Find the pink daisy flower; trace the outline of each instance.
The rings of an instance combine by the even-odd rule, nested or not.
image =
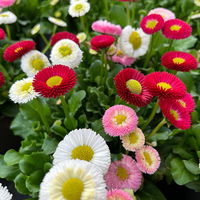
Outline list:
[[[152,10],[148,13],[148,15],[153,14],[158,14],[162,16],[165,22],[171,19],[175,19],[175,14],[169,10],[164,8],[156,8]]]
[[[127,135],[123,136],[120,137],[120,138],[122,141],[123,146],[126,150],[130,151],[134,151],[133,152],[138,149],[139,149],[144,145],[145,141],[145,137],[141,129],[140,128],[136,128],[134,131]]]
[[[131,133],[136,127],[138,122],[138,118],[134,110],[129,107],[122,105],[115,105],[106,110],[103,116],[103,117],[102,121],[105,132],[111,136],[122,136]]]
[[[143,173],[152,174],[156,172],[160,165],[160,157],[158,152],[157,151],[157,150],[150,146],[143,146],[143,147],[136,151],[136,155],[137,165],[138,167]]]
[[[0,29],[0,40],[4,40],[6,36],[6,35],[5,31],[1,28]]]
[[[121,27],[120,25],[116,25],[111,23],[106,20],[99,20],[94,22],[93,21],[92,27],[91,25],[92,30],[98,32],[107,34],[116,35],[120,35],[122,31]]]
[[[140,188],[142,181],[142,174],[138,168],[135,161],[130,156],[124,155],[123,156],[122,160],[119,160],[112,163],[111,164],[106,175],[104,177],[108,188],[111,189],[126,189],[124,188],[132,189],[135,191],[136,191]]]
[[[118,189],[113,189],[115,190],[111,190],[107,191],[107,200],[133,200],[133,198],[126,192],[122,190]]]
[[[0,2],[0,6],[1,8],[5,8],[11,6],[15,3],[16,0],[1,0]]]

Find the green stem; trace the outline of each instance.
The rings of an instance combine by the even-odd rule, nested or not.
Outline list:
[[[156,134],[157,131],[166,123],[166,119],[164,117],[163,119],[152,131],[147,137],[148,138],[149,138]]]
[[[85,16],[81,16],[83,17],[80,17],[80,19],[83,31],[87,34],[88,34],[88,30],[85,22]]]
[[[132,4],[132,13],[131,17],[133,26],[134,26],[135,15],[136,3],[135,2],[131,2]]]
[[[43,33],[40,33],[41,36],[46,45],[49,43],[47,39]]]
[[[102,50],[101,54],[101,58],[102,64],[100,74],[100,83],[102,86],[104,79],[103,75],[104,73],[104,51]]]
[[[167,51],[170,51],[172,47],[173,43],[174,40],[170,39],[169,46]]]
[[[145,129],[153,119],[159,107],[158,101],[157,101],[154,106],[152,111],[146,123],[144,124],[143,129]]]
[[[131,19],[130,14],[129,2],[124,2],[125,4],[127,16],[127,24],[130,25],[131,23],[130,24]]]
[[[5,25],[6,31],[8,39],[11,40],[11,34],[9,26],[6,24]]]
[[[65,97],[64,96],[60,96],[61,101],[65,115],[66,118],[68,115],[68,106],[65,100]]]
[[[109,19],[109,13],[108,4],[108,0],[104,0],[105,11],[105,15],[107,19],[108,21]]]

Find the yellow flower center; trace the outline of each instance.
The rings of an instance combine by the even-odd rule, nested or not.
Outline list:
[[[174,59],[173,57],[173,63],[175,64],[179,64],[177,65],[184,63],[185,61],[185,59],[179,57],[175,57]]]
[[[179,104],[183,107],[186,108],[186,103],[184,101],[180,100],[178,100]]]
[[[44,67],[44,63],[41,59],[37,58],[37,59],[32,60],[31,64],[34,69],[39,70],[43,69]]]
[[[179,31],[181,28],[181,26],[177,25],[172,25],[170,28],[171,31]]]
[[[138,50],[136,49],[140,48],[141,44],[142,44],[142,40],[138,32],[134,31],[135,32],[132,32],[129,38],[129,42],[132,44],[133,49]]]
[[[9,15],[5,14],[0,14],[0,17],[9,17]]]
[[[118,50],[116,54],[118,56],[122,56],[123,54],[124,53],[120,50]]]
[[[71,48],[67,46],[61,46],[59,49],[59,53],[64,57],[70,55],[72,52]]]
[[[117,175],[119,178],[119,179],[123,181],[127,179],[129,175],[128,174],[127,170],[124,168],[119,166],[117,169]]]
[[[47,86],[51,87],[52,89],[55,85],[56,86],[60,85],[63,79],[62,77],[58,76],[53,76],[49,78],[46,82]]]
[[[78,159],[87,161],[91,161],[93,157],[94,153],[93,149],[90,146],[84,145],[80,146],[79,146],[73,149],[71,157],[73,158],[71,159]]]
[[[157,86],[166,91],[167,90],[172,88],[171,85],[165,82],[161,82],[157,83]]]
[[[172,109],[170,109],[170,113],[174,118],[175,120],[179,120],[179,115],[177,111]]]
[[[84,185],[82,181],[80,179],[76,178],[71,178],[69,179],[65,182],[64,183],[62,186],[62,193],[65,199],[70,200],[80,200],[81,198],[82,193],[84,190]]]
[[[21,87],[21,91],[28,91],[32,85],[32,83],[28,82],[30,83],[26,83]]]
[[[137,80],[131,79],[126,82],[126,86],[130,91],[131,92],[135,94],[141,94],[142,90],[142,86],[141,85]]]
[[[154,29],[158,23],[158,21],[156,20],[149,20],[146,25],[147,28]]]
[[[125,121],[127,117],[124,115],[119,115],[121,114],[117,115],[114,117],[116,121],[117,124],[120,125],[124,122],[125,122]]]
[[[133,132],[129,134],[129,140],[131,144],[133,144],[137,143],[138,139],[138,134],[137,136],[136,132]]]
[[[144,152],[143,154],[146,162],[150,165],[152,165],[153,162],[149,153],[148,152]]]
[[[17,53],[19,53],[22,49],[23,51],[23,47],[19,47],[15,49],[14,52]]]
[[[77,4],[74,8],[76,11],[80,11],[83,7],[83,5],[81,4]]]

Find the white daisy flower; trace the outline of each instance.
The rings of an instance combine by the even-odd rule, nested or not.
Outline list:
[[[32,85],[33,78],[24,78],[24,79],[17,81],[12,85],[9,91],[9,96],[11,100],[15,103],[17,103],[21,104],[26,103],[32,100],[38,96],[38,93],[35,92]]]
[[[70,4],[82,1],[88,1],[86,0],[70,0]]]
[[[73,200],[77,199],[82,200],[106,200],[106,191],[105,187],[106,187],[105,183],[103,179],[103,176],[97,168],[92,164],[88,162],[80,160],[67,160],[69,161],[62,162],[52,167],[49,172],[45,176],[40,187],[39,200],[67,200],[65,199]]]
[[[77,38],[78,38],[80,43],[84,42],[86,40],[87,36],[84,32],[79,33],[77,34]]]
[[[74,41],[67,39],[63,39],[59,41],[53,46],[50,56],[50,58],[51,60],[54,65],[56,64],[60,64],[68,66],[72,68],[77,67],[80,63],[82,60],[82,52],[79,47]]]
[[[119,42],[120,48],[124,53],[125,54],[130,57],[136,58],[140,56],[143,56],[147,51],[149,46],[150,40],[150,36],[144,33],[142,29],[141,28],[135,29],[130,26],[126,26],[122,31]]]
[[[72,131],[67,135],[65,137],[59,144],[53,156],[54,157],[53,164],[56,164],[62,162],[66,160],[76,159],[83,160],[90,162],[97,166],[103,173],[106,173],[109,167],[111,161],[110,156],[110,152],[108,147],[106,143],[102,137],[90,129],[77,129]]]
[[[84,15],[89,12],[90,8],[90,4],[86,1],[85,1],[81,0],[83,1],[79,1],[72,3],[69,7],[69,15],[71,15],[73,17],[79,17]]]
[[[0,182],[0,200],[11,200],[13,196],[8,190],[6,186],[4,188]]]
[[[21,62],[21,67],[22,69],[27,75],[28,76],[32,77],[33,76],[39,71],[51,65],[46,55],[36,50],[33,50],[27,53],[23,56],[22,55]]]
[[[31,33],[33,35],[34,35],[40,31],[41,25],[39,24],[37,24],[32,28]]]
[[[11,24],[16,22],[17,20],[17,18],[15,14],[9,11],[4,12],[0,13],[0,24]]]
[[[67,23],[60,19],[52,17],[48,17],[48,20],[52,23],[58,25],[56,26],[66,27],[67,25]]]

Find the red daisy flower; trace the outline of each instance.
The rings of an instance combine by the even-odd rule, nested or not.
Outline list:
[[[170,102],[164,101],[166,102],[160,102],[160,107],[164,115],[169,121],[172,124],[177,128],[182,129],[182,130],[189,129],[191,125],[191,121],[189,112],[184,109],[176,104],[171,104]]]
[[[0,40],[4,40],[6,36],[6,35],[5,31],[1,28],[0,29]]]
[[[12,62],[21,57],[28,52],[34,49],[35,47],[35,42],[33,41],[19,41],[21,42],[17,42],[9,46],[5,49],[4,54],[3,56],[6,61],[11,62]]]
[[[183,39],[189,37],[191,35],[192,29],[190,25],[183,21],[179,19],[173,19],[166,21],[162,30],[163,35],[167,38],[172,39]]]
[[[79,41],[75,34],[65,31],[61,32],[59,32],[53,35],[50,40],[51,40],[51,46],[52,46],[60,40],[63,39],[69,39],[73,41],[79,45]]]
[[[157,32],[163,28],[164,24],[164,20],[162,16],[157,14],[151,14],[149,15],[144,17],[141,22],[140,25],[140,26],[143,30],[144,32],[148,34],[152,34],[156,32]]]
[[[191,95],[189,93],[185,93],[187,94],[182,98],[178,99],[166,99],[168,100],[164,99],[159,99],[159,103],[161,106],[168,103],[169,104],[175,104],[184,110],[186,110],[188,112],[193,112],[193,111],[195,107],[195,102]]]
[[[5,82],[5,79],[2,72],[0,72],[0,89]]]
[[[65,94],[75,86],[76,82],[76,78],[74,70],[66,66],[62,65],[55,65],[45,68],[37,73],[34,78],[33,83],[34,90],[40,94],[42,96],[48,98],[55,98],[57,97]]]
[[[186,93],[186,87],[184,83],[178,78],[174,75],[167,72],[155,72],[148,74],[145,78],[145,79],[144,83],[149,90],[152,94],[152,95],[157,96],[161,98],[171,98],[175,99],[184,97],[184,96]]]
[[[113,36],[107,35],[100,35],[93,37],[90,42],[91,44],[91,48],[95,50],[100,50],[98,49],[106,48],[110,46],[115,42],[115,38]]]
[[[141,107],[145,106],[151,101],[152,97],[151,93],[148,90],[146,86],[144,86],[144,82],[145,76],[140,72],[134,69],[130,68],[125,68],[127,69],[122,70],[115,76],[114,80],[116,89],[119,96],[125,101],[136,106]]]
[[[188,53],[179,51],[171,51],[166,53],[162,56],[161,61],[162,65],[169,69],[180,71],[188,71],[194,69],[196,69],[198,65],[198,63],[195,57],[192,55]]]

